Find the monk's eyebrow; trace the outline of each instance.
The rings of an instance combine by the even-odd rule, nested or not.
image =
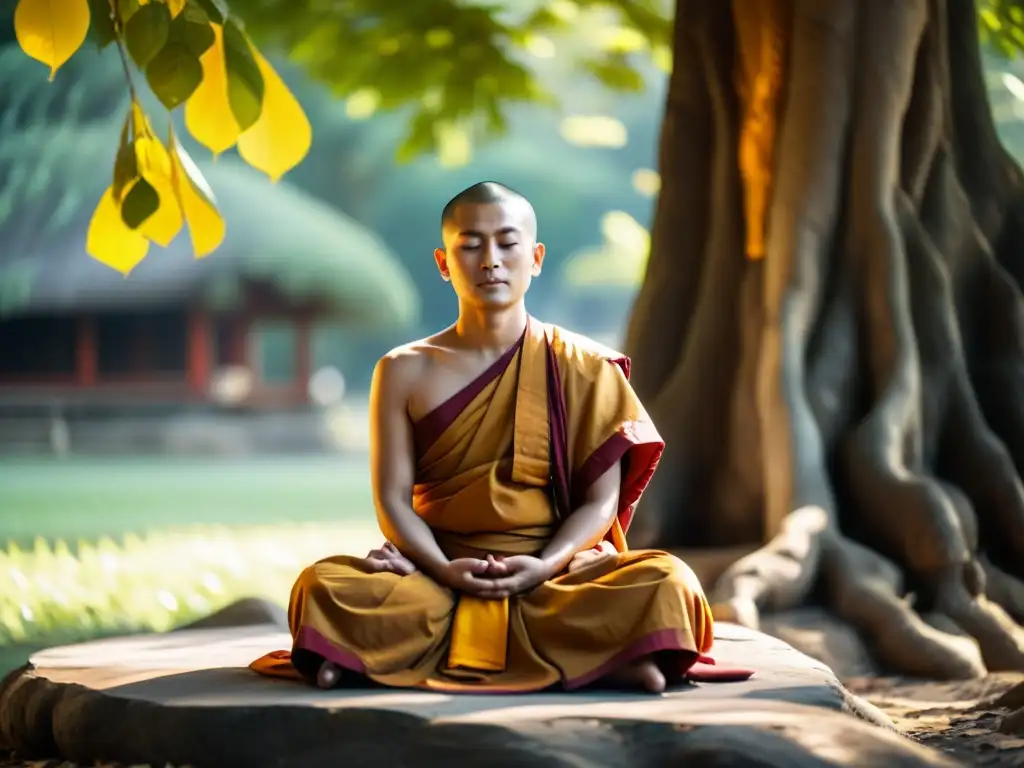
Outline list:
[[[459,232],[459,236],[462,237],[484,239],[488,236],[484,233],[476,230],[465,230]],[[511,234],[518,234],[521,232],[518,228],[509,226],[499,229],[493,234],[497,236]]]

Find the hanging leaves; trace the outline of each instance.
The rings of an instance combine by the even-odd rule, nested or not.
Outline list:
[[[123,221],[121,204],[112,187],[107,189],[92,217],[87,234],[86,250],[88,254],[98,261],[126,275],[146,257],[151,243],[140,233],[132,229]]]
[[[210,254],[219,246],[225,235],[225,225],[216,208],[214,196],[196,165],[171,132],[171,153],[173,181],[180,206],[188,226],[195,256],[201,258]]]
[[[229,104],[240,129],[244,131],[251,127],[259,118],[263,107],[264,87],[263,77],[246,36],[237,23],[228,18],[223,28],[224,51],[227,76],[227,86]]]
[[[233,147],[236,143],[241,132],[228,101],[228,89],[222,28],[215,23],[212,27],[214,38],[213,45],[200,57],[204,75],[201,84],[185,106],[185,123],[191,135],[216,156]]]
[[[89,33],[100,48],[114,42],[121,48],[132,104],[123,126],[110,184],[94,212],[87,235],[86,251],[92,257],[127,276],[147,255],[152,242],[166,248],[187,226],[195,258],[207,257],[222,244],[226,230],[212,190],[171,129],[165,141],[155,133],[136,96],[136,74],[130,70],[129,61],[139,69],[153,93],[169,111],[185,105],[185,123],[192,136],[216,156],[236,145],[243,160],[275,181],[304,160],[312,142],[311,126],[300,104],[268,62],[252,44],[238,19],[232,16],[223,0],[19,0],[14,18],[17,40],[26,54],[50,67],[50,78],[77,51]]]
[[[124,36],[127,49],[135,62],[140,68],[144,68],[164,46],[168,39],[171,23],[171,14],[167,6],[159,3],[151,3],[139,8],[124,25]]]
[[[89,31],[91,14],[88,0],[19,0],[14,13],[14,24],[17,41],[27,55],[50,67],[50,80],[81,46]]]
[[[259,119],[237,139],[239,154],[249,165],[265,173],[274,181],[297,165],[308,153],[312,140],[312,131],[309,121],[297,100],[271,66],[259,52],[254,52],[264,83],[263,107]]]

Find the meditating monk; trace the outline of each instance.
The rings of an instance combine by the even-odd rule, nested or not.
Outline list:
[[[464,190],[445,207],[441,220],[444,248],[433,253],[442,279],[452,284],[458,301],[458,321],[440,333],[395,349],[378,361],[371,384],[371,480],[379,524],[387,543],[364,558],[335,555],[304,569],[294,586],[288,610],[294,648],[258,659],[251,667],[268,675],[305,677],[326,688],[358,675],[384,685],[456,692],[522,692],[610,683],[659,692],[682,678],[712,645],[712,614],[696,576],[682,561],[664,551],[628,551],[625,536],[633,511],[660,458],[664,443],[628,382],[629,359],[590,340],[529,317],[523,301],[532,280],[541,274],[545,255],[534,210],[524,196],[489,181]]]

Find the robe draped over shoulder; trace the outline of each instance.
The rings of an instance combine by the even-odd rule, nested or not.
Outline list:
[[[621,460],[622,478],[616,518],[605,536],[618,553],[553,578],[525,594],[503,600],[485,600],[457,594],[418,572],[406,576],[368,571],[360,558],[335,555],[305,568],[293,587],[288,610],[294,648],[269,654],[250,665],[261,674],[312,677],[323,658],[384,685],[449,691],[522,692],[560,686],[570,690],[591,683],[632,660],[652,653],[669,675],[682,677],[711,648],[713,623],[710,608],[695,574],[676,557],[658,550],[629,551],[626,536],[638,501],[656,469],[665,444],[628,382],[629,359],[588,339],[530,318],[524,336],[483,374],[414,425],[416,473],[412,504],[448,557],[526,554],[539,556],[565,517],[580,505],[590,485]],[[381,516],[382,533],[401,550],[401,538]]]

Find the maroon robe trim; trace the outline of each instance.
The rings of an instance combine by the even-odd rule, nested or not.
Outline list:
[[[567,410],[554,350],[548,342],[548,388],[554,494],[563,518],[582,504],[588,489],[606,472],[619,461],[623,461],[623,477],[619,496],[617,516],[624,534],[629,527],[638,501],[657,469],[665,443],[651,422],[628,422],[593,452],[576,471],[569,470],[567,438],[568,433]],[[607,361],[620,367],[628,382],[631,367],[629,357],[621,356]]]
[[[451,426],[461,413],[484,389],[504,372],[522,347],[526,334],[525,330],[517,342],[475,379],[430,412],[413,423],[413,433],[417,454],[422,456]]]

